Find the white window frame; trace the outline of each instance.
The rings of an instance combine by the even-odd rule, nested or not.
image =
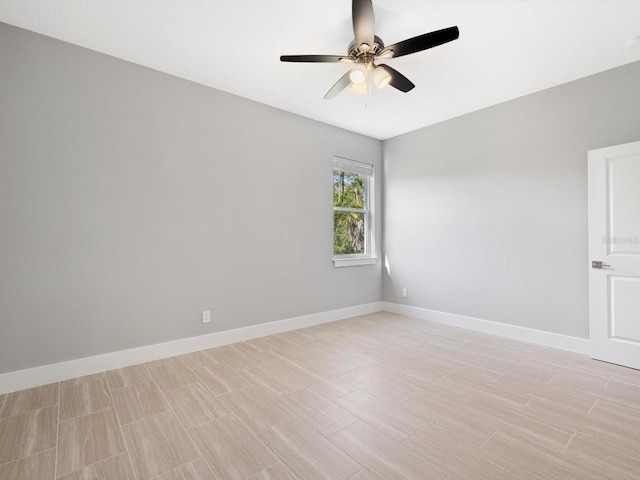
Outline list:
[[[332,177],[333,180],[333,170],[338,170],[358,174],[365,177],[365,202],[364,209],[357,209],[333,206],[333,212],[340,211],[364,213],[365,227],[365,253],[361,254],[339,255],[334,255],[333,258],[334,267],[344,267],[375,264],[377,260],[375,253],[375,237],[373,207],[375,205],[374,196],[374,170],[373,165],[340,157],[334,156],[333,160]],[[333,201],[333,187],[332,189],[332,203]]]

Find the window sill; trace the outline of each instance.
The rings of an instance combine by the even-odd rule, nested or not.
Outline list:
[[[362,257],[334,258],[333,260],[335,268],[365,265],[374,265],[377,261],[377,257],[368,256],[366,257]]]

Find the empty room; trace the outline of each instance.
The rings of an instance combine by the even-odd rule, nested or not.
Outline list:
[[[639,480],[640,473],[640,1],[628,0],[0,0],[0,480]]]

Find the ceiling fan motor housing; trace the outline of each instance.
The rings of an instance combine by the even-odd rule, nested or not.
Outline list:
[[[384,48],[384,42],[376,35],[374,38],[374,44],[366,48],[362,48],[362,45],[356,45],[356,39],[352,40],[348,48],[348,56],[356,62],[359,63],[372,63],[376,56],[380,54]]]

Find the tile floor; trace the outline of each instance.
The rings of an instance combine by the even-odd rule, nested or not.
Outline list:
[[[57,383],[0,396],[0,480],[234,480],[317,479],[366,480],[640,479],[640,371],[595,361],[584,356],[381,312]]]

